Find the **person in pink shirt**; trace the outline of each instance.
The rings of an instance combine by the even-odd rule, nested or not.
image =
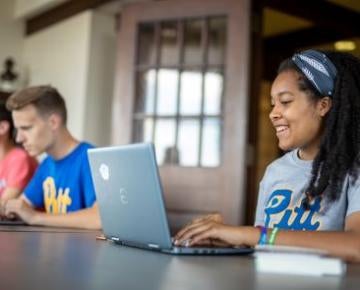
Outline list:
[[[5,108],[5,104],[1,101],[0,106],[0,203],[2,204],[8,200],[16,198],[21,194],[23,189],[31,179],[37,167],[37,161],[28,155],[25,150],[17,146],[14,140],[14,133],[13,135],[14,128],[11,113]]]

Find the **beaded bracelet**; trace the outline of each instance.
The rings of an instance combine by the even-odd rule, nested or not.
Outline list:
[[[260,230],[260,237],[258,243],[260,245],[266,245],[267,243],[267,228],[262,226],[257,226]]]
[[[273,228],[270,234],[270,236],[267,244],[270,245],[274,245],[277,233],[278,233],[279,229],[280,228],[275,228],[277,227]]]

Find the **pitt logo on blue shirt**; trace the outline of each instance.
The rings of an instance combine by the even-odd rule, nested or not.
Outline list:
[[[271,195],[269,199],[265,208],[265,227],[277,227],[282,229],[301,230],[317,230],[320,225],[320,221],[313,221],[314,215],[320,211],[321,197],[317,197],[310,205],[309,211],[305,209],[302,204],[305,199],[306,198],[302,199],[299,205],[294,207],[290,206],[292,191],[284,189],[279,190],[275,190]],[[279,222],[274,224],[274,219]]]

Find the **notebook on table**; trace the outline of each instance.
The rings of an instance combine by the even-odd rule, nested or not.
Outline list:
[[[346,263],[339,258],[329,256],[325,250],[290,246],[281,246],[277,245],[273,246],[265,245],[259,245],[255,247],[255,265],[257,273],[264,273],[309,276],[340,276],[346,274]]]
[[[89,149],[88,153],[92,177],[95,189],[104,234],[106,238],[122,245],[152,250],[173,254],[196,255],[194,254],[223,255],[248,254],[253,252],[253,248],[243,247],[228,247],[224,248],[216,247],[176,247],[172,243],[164,202],[162,188],[159,175],[154,148],[153,144],[143,143],[114,147]]]

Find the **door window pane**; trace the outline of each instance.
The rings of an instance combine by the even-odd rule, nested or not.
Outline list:
[[[208,59],[208,63],[213,65],[223,64],[225,59],[226,36],[226,17],[219,17],[217,18],[210,19],[209,23],[208,40],[209,38]]]
[[[202,85],[202,76],[201,72],[197,71],[185,71],[181,73],[180,103],[180,112],[179,110],[180,115],[199,115],[201,112],[201,107]]]
[[[203,57],[202,42],[202,30],[203,20],[189,20],[185,22],[184,37],[184,63],[192,65],[195,64],[200,64],[203,62],[202,55]]]
[[[175,115],[177,111],[177,107],[178,77],[179,74],[177,70],[167,69],[160,69],[158,73],[158,90],[157,109],[156,113],[159,115]]]
[[[137,120],[134,122],[134,126],[133,133],[134,131],[134,136],[133,138],[135,142],[152,142],[153,136],[152,138],[153,131],[153,127],[154,123],[152,118],[147,118],[143,120]]]
[[[136,65],[136,96],[134,114],[133,141],[140,142],[154,142],[158,161],[160,165],[169,164],[190,167],[215,167],[220,165],[223,111],[224,79],[227,24],[226,17],[219,16],[157,21],[139,25],[138,50]]]
[[[136,112],[143,112],[149,114],[154,114],[155,96],[155,91],[156,71],[153,69],[143,72],[139,72],[137,78],[137,95],[135,109]]]
[[[215,118],[209,118],[204,120],[203,127],[202,147],[201,158],[201,165],[205,167],[215,167],[220,165],[220,151],[221,131],[219,119]]]
[[[179,154],[179,164],[182,166],[197,166],[199,157],[199,136],[200,128],[198,120],[182,120],[179,124],[179,138],[178,142]]]
[[[204,101],[204,114],[209,115],[216,115],[221,113],[221,102],[223,90],[223,75],[216,71],[209,71],[205,73]]]
[[[154,144],[155,142],[156,153],[158,164],[164,164],[166,160],[165,159],[166,155],[165,154],[167,150],[170,150],[167,148],[173,148],[175,145],[175,133],[176,125],[175,120],[159,119],[156,121],[155,132],[155,137]]]
[[[163,65],[174,65],[178,64],[179,60],[179,53],[177,43],[178,39],[178,35],[177,22],[166,22],[161,24],[160,41],[160,64]]]
[[[156,56],[155,43],[155,25],[146,23],[147,24],[141,24],[140,27],[139,31],[138,50],[138,63],[142,65],[154,65],[155,63]]]
[[[152,137],[154,123],[152,118],[148,118],[144,120],[143,140],[145,142],[151,142],[153,137],[153,135]]]

